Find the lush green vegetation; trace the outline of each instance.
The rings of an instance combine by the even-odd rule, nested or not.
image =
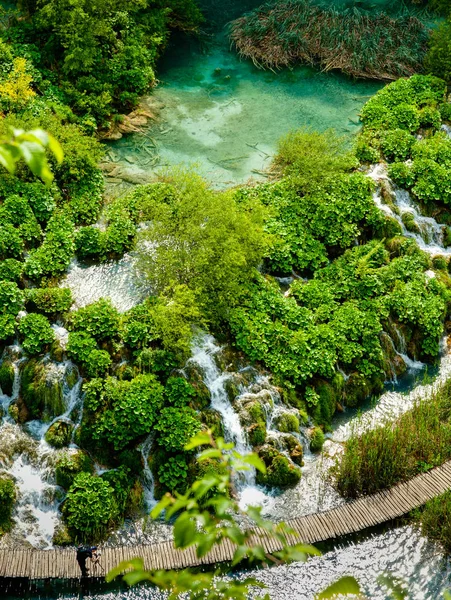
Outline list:
[[[392,18],[383,13],[369,13],[355,8],[343,11],[333,7],[319,7],[308,0],[288,0],[284,2],[269,2],[233,22],[231,26],[231,39],[241,56],[250,59],[258,66],[272,69],[290,66],[299,63],[316,64],[324,71],[336,69],[353,76],[389,80],[411,75],[422,70],[422,64],[427,48],[428,30],[417,18],[402,16]]]
[[[354,497],[364,494],[368,494],[390,487],[399,482],[407,480],[417,474],[428,470],[443,463],[451,457],[451,382],[448,381],[431,396],[400,417],[395,424],[389,423],[360,435],[355,432],[347,442],[344,453],[335,468],[338,491],[347,497]]]
[[[11,521],[13,507],[16,497],[16,490],[14,482],[12,478],[3,475],[0,479],[0,535],[10,530],[12,525],[12,519]]]
[[[451,493],[449,491],[429,501],[424,507],[418,515],[421,519],[421,530],[422,534],[430,539],[440,543],[448,554],[451,550]]]

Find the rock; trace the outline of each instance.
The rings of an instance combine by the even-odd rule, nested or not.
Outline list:
[[[1,363],[0,368],[0,388],[2,393],[8,396],[12,395],[13,386],[15,374],[14,368],[12,362],[6,359]]]
[[[325,437],[323,432],[321,428],[316,427],[310,431],[310,450],[313,452],[319,452],[322,448],[325,441]]]
[[[74,427],[72,424],[61,420],[57,421],[50,426],[45,435],[45,441],[52,446],[56,448],[61,448],[69,445],[71,440]]]
[[[276,449],[270,446],[264,446],[259,449],[259,454],[266,466],[266,473],[264,474],[259,471],[256,479],[259,484],[281,487],[286,487],[296,485],[300,479],[302,474],[300,468],[289,462],[289,459]]]

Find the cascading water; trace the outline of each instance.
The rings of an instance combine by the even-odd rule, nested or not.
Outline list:
[[[421,215],[418,208],[407,191],[399,188],[389,179],[385,164],[377,164],[372,167],[367,175],[376,183],[376,189],[373,195],[373,199],[377,207],[388,216],[396,220],[399,224],[402,230],[404,236],[414,239],[422,250],[431,255],[451,256],[451,247],[444,247],[444,233],[445,227],[437,223],[435,219]],[[384,202],[381,189],[382,184],[389,188],[396,210],[393,210],[390,205]],[[407,228],[405,222],[407,222],[406,217],[412,225]]]

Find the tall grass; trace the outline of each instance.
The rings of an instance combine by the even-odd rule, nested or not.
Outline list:
[[[443,494],[427,502],[421,514],[421,531],[423,535],[442,544],[445,550],[449,553],[451,552],[451,491],[448,491]]]
[[[338,491],[345,497],[355,497],[376,492],[411,478],[417,474],[439,465],[451,458],[451,380],[434,392],[431,398],[423,400],[402,416],[394,423],[388,423],[381,427],[361,434],[352,434],[346,445],[345,451],[341,461],[334,469]]]
[[[333,7],[319,7],[311,4],[309,0],[284,0],[265,4],[231,23],[230,36],[232,43],[242,57],[249,58],[259,67],[274,69],[301,63],[317,65],[324,71],[337,69],[351,76],[384,80],[392,80],[402,76],[409,76],[421,70],[429,35],[428,29],[416,17],[402,16],[393,19],[384,13],[371,14],[354,8],[340,11]]]

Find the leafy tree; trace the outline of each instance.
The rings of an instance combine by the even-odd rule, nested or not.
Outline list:
[[[231,192],[215,193],[209,189],[200,177],[191,172],[173,171],[165,178],[172,186],[173,194],[156,203],[152,195],[152,216],[150,224],[142,233],[143,240],[154,248],[152,252],[142,251],[140,257],[141,265],[151,283],[158,292],[184,285],[194,292],[198,305],[203,308],[209,318],[218,321],[239,298],[242,282],[246,280],[262,259],[265,244],[260,211],[255,207],[238,206]]]

